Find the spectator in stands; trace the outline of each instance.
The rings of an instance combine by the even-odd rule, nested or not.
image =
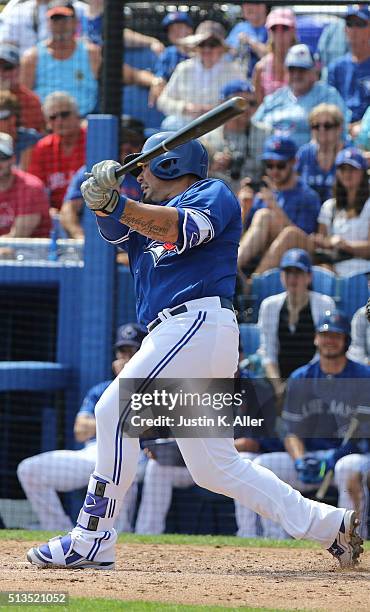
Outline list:
[[[253,82],[255,87],[258,104],[261,104],[266,95],[271,94],[281,87],[288,85],[289,75],[284,62],[289,48],[297,43],[296,34],[296,20],[294,12],[288,8],[278,8],[269,13],[266,22],[266,26],[269,36],[267,45],[268,49],[268,53],[261,58],[255,66],[253,77]]]
[[[54,92],[45,99],[43,109],[50,133],[39,141],[35,146],[33,150],[29,167],[29,172],[40,178],[46,187],[49,195],[50,208],[60,210],[66,189],[73,175],[85,162],[85,142],[86,136],[85,129],[81,126],[76,102],[72,96],[64,92]]]
[[[354,124],[359,123],[370,104],[370,11],[368,5],[364,4],[348,5],[346,20],[346,35],[351,51],[335,61],[328,68],[328,83],[337,89],[351,113],[351,129],[357,136]]]
[[[227,83],[221,90],[220,94],[221,102],[238,95],[247,101],[247,108],[245,112],[230,120],[220,127],[207,134],[202,141],[209,151],[210,155],[210,176],[216,177],[226,181],[235,192],[239,190],[240,184],[240,179],[248,177],[255,190],[258,190],[262,173],[262,165],[261,156],[265,140],[270,134],[270,130],[261,124],[252,124],[251,119],[257,106],[254,88],[250,81],[237,79]]]
[[[175,11],[177,12],[168,13],[162,21],[162,26],[165,30],[169,41],[171,44],[165,48],[158,58],[154,71],[155,77],[150,92],[150,104],[154,105],[170,78],[174,70],[179,63],[189,57],[178,41],[192,34],[193,30],[193,23],[190,16],[187,12]]]
[[[308,114],[314,107],[323,102],[329,103],[338,106],[346,120],[348,114],[344,102],[335,88],[321,81],[317,81],[317,70],[314,59],[307,45],[299,44],[290,48],[286,56],[285,63],[289,76],[289,84],[277,90],[272,94],[267,96],[255,113],[253,120],[262,122],[272,127],[275,133],[291,136],[299,147],[309,141],[310,137]]]
[[[269,10],[268,3],[242,2],[242,13],[243,21],[241,21],[234,26],[227,37],[227,43],[232,49],[234,54],[243,62],[247,61],[247,73],[242,76],[251,78],[257,61],[268,52],[267,44],[268,34],[266,26],[266,20]]]
[[[60,221],[62,226],[71,238],[84,238],[84,231],[81,222],[81,217],[85,209],[84,202],[82,197],[80,188],[82,183],[86,178],[85,174],[87,169],[84,164],[73,176],[66,192],[60,214]],[[127,115],[123,115],[121,119],[120,150],[120,158],[123,163],[125,157],[130,154],[140,151],[145,140],[144,130],[144,126],[142,122]],[[126,196],[136,200],[140,200],[142,196],[140,185],[132,174],[127,173],[121,185],[121,190]]]
[[[43,40],[47,38],[49,34],[47,14],[51,0],[26,0],[25,2],[11,3],[11,6],[6,6],[1,13],[0,18],[0,41],[11,41],[19,47],[20,55]],[[70,4],[73,5],[79,23],[87,8],[86,3],[78,0],[70,0]]]
[[[176,129],[209,110],[218,103],[220,90],[226,83],[235,78],[239,79],[243,77],[240,66],[233,62],[228,61],[224,53],[229,49],[225,42],[225,32],[223,26],[219,23],[207,20],[201,23],[196,30],[195,34],[182,39],[178,42],[195,51],[195,56],[178,64],[171,77],[158,99],[157,106],[167,116],[162,124],[163,129]]]
[[[43,183],[36,177],[15,167],[15,156],[12,136],[0,132],[0,236],[17,238],[26,237],[48,237],[50,230],[50,221],[48,200]],[[12,256],[9,252],[1,250],[1,255]]]
[[[297,171],[303,181],[318,193],[321,203],[332,196],[332,191],[335,178],[335,159],[337,154],[343,147],[342,135],[343,131],[343,116],[340,110],[337,106],[330,104],[322,103],[312,109],[308,117],[312,136],[311,141],[300,148],[297,155]]]
[[[343,275],[355,272],[360,273],[370,272],[370,208],[369,185],[367,174],[367,161],[361,151],[355,148],[348,147],[340,151],[335,159],[336,175],[333,190],[334,197],[328,200],[322,205],[318,218],[318,233],[313,233],[309,235],[296,226],[287,226],[273,242],[261,261],[256,271],[260,273],[277,266],[280,259],[287,249],[298,247],[306,249],[314,258],[316,263],[322,263],[333,268],[337,274]]]
[[[4,132],[11,135],[13,139],[16,161],[16,165],[21,169],[27,171],[33,147],[43,135],[31,128],[27,128],[20,126],[20,105],[16,96],[9,91],[5,90],[0,90],[0,132]]]
[[[358,134],[356,140],[356,145],[363,149],[364,154],[370,162],[370,105],[368,109],[365,113],[361,121]]]
[[[64,510],[57,492],[68,492],[86,487],[95,465],[96,455],[96,435],[95,406],[107,387],[111,384],[112,380],[107,380],[94,386],[88,391],[76,416],[74,426],[74,433],[76,441],[85,445],[81,450],[55,450],[24,459],[17,467],[18,478],[37,518],[41,529],[52,530],[70,530],[74,527],[71,519]],[[136,324],[127,324],[118,328],[116,342],[114,346],[115,354],[115,359],[112,364],[113,376],[117,376],[140,347],[145,334]],[[131,531],[130,517],[135,509],[136,497],[136,482],[127,492],[123,507],[115,526],[118,531]]]
[[[349,49],[345,31],[346,27],[345,20],[338,17],[331,16],[331,23],[325,27],[320,36],[317,47],[317,51],[320,58],[321,72],[322,81],[327,79],[328,67],[332,62],[346,53]]]
[[[300,491],[312,491],[318,488],[324,476],[329,469],[334,469],[334,482],[339,494],[338,507],[353,507],[347,484],[352,474],[362,471],[363,465],[368,465],[368,455],[362,454],[362,447],[358,440],[353,440],[342,447],[343,432],[347,430],[351,415],[357,406],[361,396],[355,379],[361,379],[363,389],[368,389],[363,380],[370,378],[370,367],[352,361],[345,356],[350,340],[350,325],[346,316],[335,309],[326,313],[316,323],[315,342],[320,358],[294,371],[289,378],[286,401],[282,415],[282,423],[285,434],[285,453],[271,453],[257,457],[256,462],[272,471],[284,481]],[[265,537],[276,537],[276,524],[261,518]],[[361,527],[362,536],[366,530],[366,521]],[[324,383],[328,378],[331,382],[330,387]]]
[[[366,365],[370,365],[370,327],[366,318],[366,308],[364,306],[357,310],[352,319],[351,324],[351,344],[348,351],[347,356],[353,360],[362,363]]]
[[[241,240],[238,260],[239,266],[243,271],[255,263],[255,259],[261,257],[283,229],[289,226],[297,226],[302,232],[309,234],[316,231],[318,214],[320,209],[320,201],[318,195],[299,178],[295,170],[297,148],[293,140],[286,137],[272,136],[266,141],[262,157],[265,163],[266,175],[264,179],[265,184],[256,195],[251,209],[247,217],[246,224],[248,228]],[[258,265],[256,272],[265,271]]]
[[[102,59],[100,47],[84,39],[76,38],[77,21],[73,6],[68,3],[64,6],[62,0],[58,0],[47,12],[50,24],[50,37],[27,51],[21,59],[21,80],[23,84],[36,91],[43,103],[47,95],[56,91],[66,91],[77,100],[80,115],[84,116],[96,109],[98,100],[98,76]],[[129,84],[135,83],[150,88],[154,75],[146,70],[137,70],[124,63],[122,70],[122,78],[124,83]]]
[[[309,254],[302,249],[290,249],[284,254],[280,263],[281,281],[286,290],[282,293],[268,297],[262,301],[259,312],[258,323],[261,334],[261,341],[259,350],[267,377],[271,382],[277,395],[281,395],[285,388],[285,381],[295,369],[308,362],[314,357],[316,350],[314,345],[315,327],[319,319],[325,311],[334,308],[334,302],[332,298],[310,290],[312,275],[311,260]]]
[[[39,132],[45,131],[45,124],[40,101],[37,95],[28,88],[20,83],[20,69],[19,71],[20,58],[18,48],[12,44],[6,43],[0,43],[0,91],[4,90],[9,91],[17,97],[20,105],[20,126],[35,129]]]

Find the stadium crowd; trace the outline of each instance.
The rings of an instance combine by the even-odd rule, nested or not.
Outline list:
[[[357,301],[357,281],[370,276],[370,9],[368,4],[349,4],[345,12],[323,24],[320,38],[305,41],[294,9],[261,2],[242,2],[241,17],[228,32],[221,20],[205,19],[195,26],[191,12],[173,11],[164,15],[160,37],[124,29],[124,49],[139,49],[151,60],[148,69],[122,62],[122,86],[145,101],[144,108],[152,110],[158,122],[148,124],[146,111],[121,115],[120,159],[140,150],[146,137],[159,130],[176,130],[233,95],[246,98],[246,111],[202,138],[210,158],[209,176],[224,180],[241,201],[243,224],[238,263],[238,281],[234,301],[242,331],[255,320],[260,343],[256,353],[241,345],[240,376],[253,379],[268,396],[269,409],[276,420],[276,435],[257,438],[247,427],[235,432],[235,448],[304,492],[316,491],[328,469],[333,469],[340,504],[367,516],[369,494],[367,480],[370,470],[370,444],[365,435],[340,448],[350,415],[344,415],[333,438],[329,414],[324,414],[315,440],[304,440],[307,414],[300,414],[294,381],[315,378],[370,379],[370,331],[365,319],[364,304]],[[84,238],[84,208],[80,188],[86,168],[86,115],[99,111],[99,80],[102,58],[103,1],[25,0],[0,13],[0,236],[14,238],[48,237],[52,226],[58,226],[61,237]],[[87,444],[81,451],[57,451],[24,460],[18,467],[18,477],[44,529],[69,529],[71,524],[55,493],[85,486],[94,461],[94,405],[106,382],[87,397],[75,421],[76,440]],[[164,532],[173,489],[195,486],[172,440],[159,440],[146,447],[137,481],[143,484],[136,525],[133,519],[137,484],[120,523],[120,529],[149,533]],[[241,507],[235,507],[238,536],[288,537],[274,526]],[[124,366],[121,347],[139,348],[141,331],[131,324],[122,330],[114,348],[121,362],[112,366],[115,374]],[[260,306],[254,291],[256,275],[270,275],[274,270],[279,290],[270,288]],[[343,279],[351,283],[352,307],[344,311],[336,288]],[[120,187],[127,196],[140,200],[140,184],[129,174]],[[321,397],[324,404],[354,403],[353,392],[345,401],[333,386],[331,398]],[[53,464],[66,478],[53,480]],[[11,257],[11,249],[1,247],[0,258]],[[119,253],[119,266],[128,264],[123,253]],[[46,506],[53,505],[54,515]]]

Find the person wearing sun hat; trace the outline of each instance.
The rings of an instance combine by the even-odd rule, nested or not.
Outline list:
[[[286,55],[290,47],[296,44],[296,20],[294,12],[289,8],[277,8],[269,13],[266,20],[266,27],[268,31],[268,42],[269,52],[257,62],[253,75],[253,81],[256,91],[257,100],[260,104],[266,95],[271,94],[279,88],[288,84],[289,76],[287,68],[284,65]]]
[[[345,19],[346,23],[346,35],[351,51],[330,64],[328,71],[328,83],[336,88],[341,95],[352,114],[351,124],[361,121],[365,112],[370,105],[370,9],[368,4],[356,4],[348,6]]]
[[[161,127],[166,130],[177,129],[210,109],[218,103],[220,89],[228,82],[235,78],[242,79],[243,75],[242,70],[239,64],[228,60],[225,54],[229,47],[225,41],[225,30],[221,24],[210,19],[200,23],[194,34],[185,37],[177,41],[186,49],[194,52],[194,56],[177,65],[169,81],[158,99],[157,106],[166,116]]]

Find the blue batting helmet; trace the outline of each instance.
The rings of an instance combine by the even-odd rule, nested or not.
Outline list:
[[[335,309],[326,311],[324,315],[320,318],[316,327],[316,332],[336,332],[346,334],[349,338],[351,331],[351,327],[349,318],[342,311]]]
[[[208,154],[205,148],[199,141],[194,139],[171,150],[163,153],[149,162],[149,167],[152,173],[158,178],[164,180],[171,180],[176,179],[187,174],[192,174],[201,179],[207,178],[208,170]],[[154,134],[147,139],[142,149],[142,153],[151,149],[171,136],[176,132],[167,131]],[[138,157],[141,154],[132,154],[125,157],[124,164]],[[140,167],[129,172],[137,177],[141,171]]]

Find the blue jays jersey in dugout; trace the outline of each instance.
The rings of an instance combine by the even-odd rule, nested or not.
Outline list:
[[[241,232],[241,214],[239,202],[228,186],[222,181],[215,179],[207,179],[194,183],[187,190],[162,205],[177,208],[179,213],[179,238],[176,244],[159,242],[146,237],[121,224],[121,237],[114,241],[108,241],[125,249],[129,253],[130,266],[134,279],[137,307],[138,322],[143,325],[150,323],[161,310],[179,305],[187,301],[205,297],[219,296],[232,299],[235,287],[235,274],[238,248]],[[202,249],[196,248],[201,244]]]

